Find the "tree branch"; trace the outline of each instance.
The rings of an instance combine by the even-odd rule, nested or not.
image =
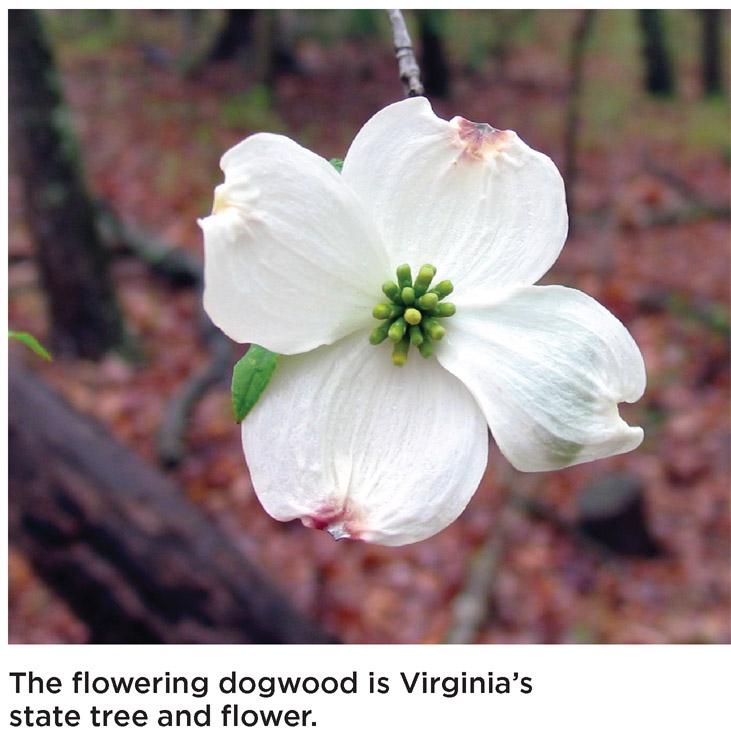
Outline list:
[[[205,312],[201,312],[201,328],[205,342],[212,355],[208,362],[188,378],[171,398],[166,406],[157,435],[157,457],[164,466],[170,468],[177,466],[183,459],[185,451],[185,435],[191,414],[196,405],[212,387],[230,378],[233,361],[231,343],[227,337],[211,323]]]
[[[405,97],[424,96],[424,89],[420,77],[420,72],[409,33],[401,11],[397,9],[387,11],[392,28],[394,40],[396,58],[398,62],[400,78],[403,84]]]
[[[492,608],[492,594],[498,571],[505,547],[504,523],[499,521],[484,543],[472,556],[464,585],[452,604],[453,621],[444,641],[449,644],[470,644],[475,642],[481,629],[488,625]]]
[[[190,253],[158,238],[149,231],[122,221],[118,214],[104,201],[98,199],[95,203],[96,225],[108,249],[115,254],[130,254],[143,262],[154,275],[162,278],[174,287],[197,287],[202,280],[203,268],[198,259]]]
[[[202,338],[212,355],[208,363],[189,377],[167,404],[157,436],[157,454],[160,461],[166,467],[176,467],[183,459],[185,447],[185,434],[191,413],[197,403],[211,387],[226,380],[233,364],[231,342],[212,322],[201,308],[200,317],[200,329]],[[155,238],[151,233],[122,222],[115,212],[103,202],[97,202],[97,224],[107,245],[128,250],[148,266],[152,273],[163,278],[174,287],[200,287],[203,280],[203,267],[197,259],[186,251]]]
[[[81,414],[17,362],[9,362],[9,468],[9,533],[11,541],[31,562],[40,576],[66,601],[90,629],[93,643],[322,643],[335,639],[296,610],[288,600],[202,511],[186,499],[180,487],[109,434],[100,424]]]

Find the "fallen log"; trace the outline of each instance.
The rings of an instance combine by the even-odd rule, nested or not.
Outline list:
[[[194,504],[188,501],[172,481],[116,440],[102,426],[74,409],[13,359],[9,366],[9,509],[10,541],[29,558],[38,573],[89,627],[93,643],[326,643],[336,641],[292,607],[286,599]]]

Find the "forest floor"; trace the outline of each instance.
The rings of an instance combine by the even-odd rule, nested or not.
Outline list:
[[[638,404],[623,407],[623,417],[646,430],[645,443],[631,454],[555,472],[531,475],[514,472],[493,444],[485,480],[462,516],[447,529],[427,541],[396,549],[332,540],[328,534],[271,520],[257,502],[247,472],[225,382],[210,390],[197,405],[186,433],[185,459],[171,474],[177,482],[305,613],[349,643],[442,643],[462,622],[455,610],[482,557],[497,568],[480,592],[485,611],[468,638],[479,643],[729,643],[731,521],[728,495],[731,460],[729,414],[729,101],[701,99],[693,35],[678,53],[679,92],[673,99],[653,100],[643,93],[635,22],[629,12],[600,12],[588,49],[572,232],[557,263],[541,282],[576,286],[604,304],[624,322],[641,347],[648,371],[648,391]],[[144,12],[145,43],[129,30],[95,47],[91,33],[54,35],[64,88],[82,145],[89,188],[128,224],[143,227],[157,238],[202,258],[202,238],[195,221],[209,212],[221,153],[248,134],[261,129],[283,132],[327,158],[343,156],[354,133],[376,111],[402,94],[387,39],[301,37],[293,47],[299,72],[279,76],[271,88],[253,82],[237,63],[207,64],[189,78],[154,62],[156,49],[176,54],[182,42],[173,18]],[[169,399],[209,357],[199,334],[199,294],[165,284],[132,256],[116,256],[112,270],[127,326],[143,358],[134,362],[112,354],[98,364],[58,360],[46,365],[17,343],[10,347],[81,411],[94,416],[148,460],[155,462],[156,434]],[[453,83],[449,99],[433,99],[436,112],[447,119],[456,114],[516,131],[533,147],[547,153],[562,167],[568,78],[567,47],[576,13],[536,13],[499,58],[470,37],[469,52],[453,53]],[[581,500],[605,481],[616,484],[629,477],[641,487],[648,532],[660,552],[636,556],[613,553],[586,541],[574,529]],[[85,642],[85,626],[36,577],[21,555],[10,550],[10,641],[17,643]],[[47,338],[45,308],[17,184],[10,176],[9,320],[12,328]],[[492,17],[464,14],[461,30]],[[688,10],[670,19],[683,28],[693,20]]]

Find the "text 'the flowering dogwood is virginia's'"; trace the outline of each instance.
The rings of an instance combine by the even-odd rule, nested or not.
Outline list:
[[[220,161],[226,181],[216,188],[213,214],[201,221],[205,243],[205,307],[213,322],[235,341],[256,344],[281,355],[268,387],[242,424],[243,445],[255,490],[265,509],[277,520],[301,519],[307,526],[328,530],[332,535],[396,546],[425,539],[449,525],[463,510],[479,484],[487,462],[488,427],[506,458],[521,471],[551,470],[632,450],[642,442],[643,429],[626,425],[618,413],[618,402],[635,402],[645,390],[645,369],[639,349],[623,325],[593,298],[567,287],[533,285],[555,261],[568,234],[564,184],[552,160],[528,147],[513,131],[501,131],[457,117],[448,122],[435,116],[426,98],[413,98],[390,105],[369,120],[354,139],[339,174],[330,163],[284,136],[256,133],[227,152]]]

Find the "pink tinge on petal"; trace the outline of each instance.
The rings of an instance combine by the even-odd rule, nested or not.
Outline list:
[[[486,123],[475,123],[461,117],[455,117],[451,122],[456,128],[459,139],[464,148],[464,154],[478,160],[482,160],[499,153],[511,144],[517,134],[510,130],[498,130]]]
[[[342,539],[349,539],[356,540],[361,539],[354,511],[346,505],[346,507],[325,506],[313,514],[300,518],[303,525],[309,528],[327,531],[337,540]]]

